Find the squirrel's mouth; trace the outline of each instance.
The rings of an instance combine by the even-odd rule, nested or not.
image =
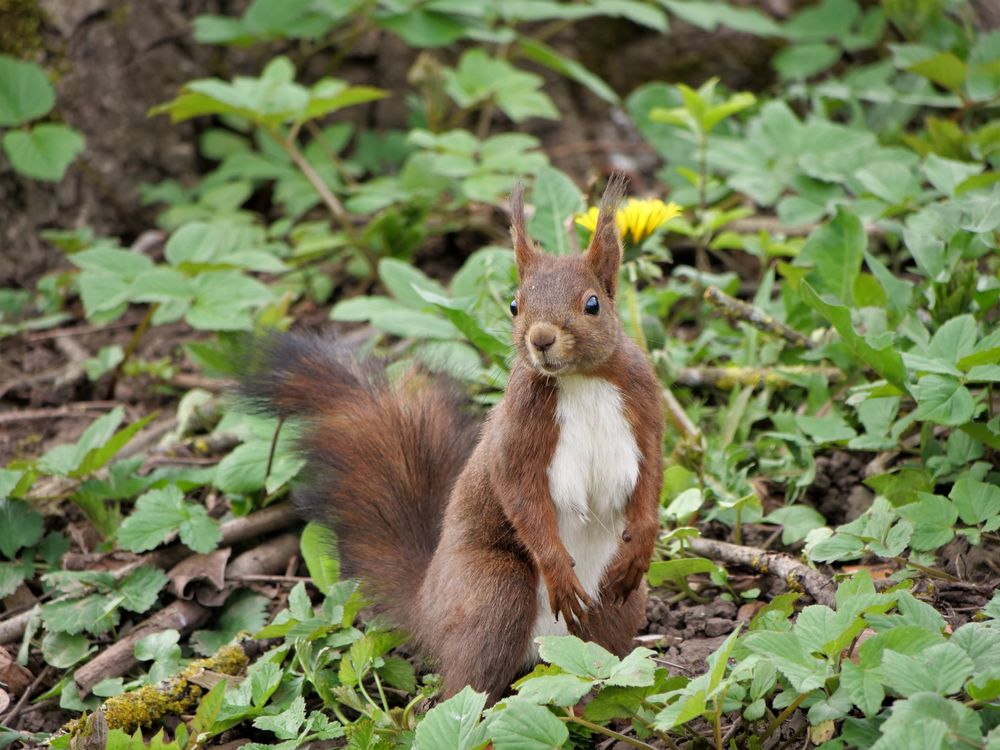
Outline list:
[[[551,362],[543,360],[541,357],[533,356],[533,363],[536,369],[543,374],[549,376],[554,376],[559,374],[567,367],[567,363],[561,362]]]

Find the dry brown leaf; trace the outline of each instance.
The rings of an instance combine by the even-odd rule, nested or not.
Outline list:
[[[0,647],[0,685],[13,695],[18,695],[31,685],[34,679],[32,672],[21,665],[13,658],[9,654],[4,648]]]
[[[208,582],[211,591],[221,591],[225,585],[225,571],[232,549],[226,546],[208,554],[198,554],[192,555],[180,561],[167,573],[174,594],[180,598],[190,600],[195,594],[195,590],[198,586],[191,587],[192,583]]]

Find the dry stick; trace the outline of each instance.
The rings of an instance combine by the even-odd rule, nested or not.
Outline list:
[[[731,564],[742,565],[758,572],[781,577],[793,589],[803,590],[808,593],[819,603],[832,607],[835,603],[835,585],[831,579],[797,560],[791,556],[783,553],[765,552],[757,548],[738,545],[720,541],[702,538],[688,539],[689,548],[697,554]]]
[[[731,366],[733,367],[701,367],[679,368],[674,375],[674,383],[690,387],[709,387],[724,390],[747,386],[765,386],[776,389],[781,389],[799,385],[792,376],[820,375],[829,382],[838,382],[844,379],[844,373],[837,368],[808,366],[779,366],[767,368]]]
[[[814,348],[815,344],[804,335],[788,326],[756,307],[726,294],[716,287],[711,285],[704,291],[704,299],[719,310],[723,315],[731,320],[743,321],[762,331],[781,337],[797,346],[809,349]]]
[[[88,418],[92,417],[91,411],[100,410],[109,410],[119,405],[120,402],[112,401],[86,401],[82,402],[76,402],[57,407],[30,409],[24,409],[12,412],[0,413],[0,424],[6,424],[15,422],[42,419],[71,417]]]
[[[74,679],[82,694],[89,693],[93,686],[102,680],[123,675],[137,663],[134,653],[135,642],[147,635],[164,630],[171,629],[187,632],[196,628],[209,618],[212,609],[193,601],[178,600],[138,625],[131,632],[75,672]],[[298,536],[294,534],[285,534],[242,554],[233,561],[228,568],[243,574],[263,574],[278,573],[284,570],[288,557],[298,549]]]
[[[666,414],[677,429],[687,438],[691,440],[700,440],[702,435],[701,430],[694,424],[672,392],[668,389],[662,389],[662,397]]]

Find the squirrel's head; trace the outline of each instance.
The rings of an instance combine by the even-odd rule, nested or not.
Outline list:
[[[626,185],[624,177],[617,173],[610,180],[603,196],[595,232],[586,252],[572,255],[554,256],[541,252],[528,235],[525,227],[523,185],[517,185],[511,197],[512,213],[512,236],[520,284],[510,308],[513,316],[513,340],[519,355],[527,365],[547,376],[590,373],[597,369],[617,348],[624,333],[615,308],[615,299],[622,247],[615,216]]]

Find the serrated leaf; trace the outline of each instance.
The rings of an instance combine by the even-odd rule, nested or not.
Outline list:
[[[496,750],[555,750],[562,747],[568,738],[568,731],[565,725],[547,709],[522,700],[509,700],[504,710],[492,720],[489,726],[489,734]]]
[[[978,525],[1000,514],[1000,487],[973,479],[969,477],[961,477],[954,485],[949,496],[954,503],[958,514],[964,523],[971,525]]]
[[[583,198],[575,184],[566,174],[554,168],[546,168],[538,171],[532,196],[535,212],[528,223],[528,231],[544,250],[556,255],[566,255],[572,250],[569,241],[568,224],[574,215],[581,212],[584,208]]]
[[[816,291],[805,280],[800,285],[800,291],[803,301],[822,315],[831,323],[854,353],[880,375],[901,391],[906,392],[906,371],[900,354],[891,344],[877,349],[868,343],[865,338],[857,334],[853,326],[849,309],[843,305],[826,301],[820,298]]]
[[[305,720],[305,702],[303,696],[297,696],[285,710],[277,714],[260,716],[253,720],[253,727],[271,732],[280,739],[289,740],[297,737],[301,726]]]
[[[133,612],[143,613],[150,609],[156,601],[159,593],[168,581],[166,574],[162,570],[147,565],[143,565],[138,567],[120,582],[116,588],[119,594],[123,597],[121,606]]]
[[[184,503],[183,508],[185,518],[179,523],[179,534],[181,541],[193,551],[204,554],[212,551],[217,547],[221,539],[221,533],[218,522],[209,516],[207,511],[203,506],[190,503]]]
[[[41,515],[36,512],[24,501],[6,498],[0,500],[0,553],[11,561],[21,548],[34,546],[42,536],[44,529],[44,521]]]
[[[479,722],[487,698],[484,693],[478,693],[468,686],[454,696],[431,709],[417,726],[415,737],[415,749],[420,750],[477,750],[487,739],[487,727]]]
[[[203,506],[185,502],[182,491],[174,484],[164,488],[151,490],[140,497],[133,512],[120,526],[117,534],[119,543],[122,547],[134,552],[146,551],[160,544],[175,531],[179,531],[182,542],[195,551],[205,553],[215,548],[220,538],[217,522],[209,516]]]
[[[544,636],[537,639],[540,658],[561,668],[568,673],[581,677],[598,680],[607,679],[619,662],[617,657],[595,643],[585,642],[574,636]]]
[[[975,401],[970,391],[956,378],[944,375],[931,374],[921,377],[913,387],[912,392],[917,401],[917,408],[913,413],[914,419],[927,421],[948,426],[960,426],[971,420],[975,409]]]

